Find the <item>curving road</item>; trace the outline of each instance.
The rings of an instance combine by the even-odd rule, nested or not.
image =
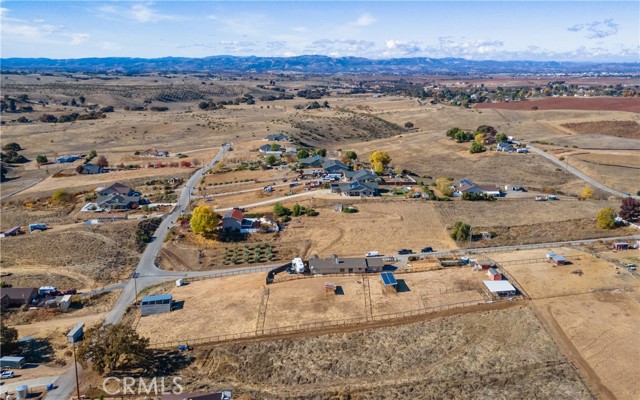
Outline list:
[[[565,169],[566,171],[583,180],[592,186],[601,190],[609,193],[619,197],[627,197],[627,193],[623,193],[611,188],[604,185],[596,181],[587,175],[578,170],[567,163],[560,160],[555,156],[544,151],[529,144],[527,144],[527,147],[531,152],[541,156]],[[640,196],[631,196],[639,200]]]

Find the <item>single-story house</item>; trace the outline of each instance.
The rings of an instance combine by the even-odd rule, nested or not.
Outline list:
[[[343,174],[344,172],[349,170],[349,167],[343,163],[337,160],[329,159],[322,163],[322,169],[323,167],[325,173],[330,174]]]
[[[285,153],[290,154],[297,154],[298,150],[298,148],[296,147],[289,147],[285,148]]]
[[[272,151],[276,151],[281,152],[282,148],[279,144],[273,144],[275,145],[270,144],[266,144],[261,146],[257,149],[262,153],[266,153]]]
[[[102,194],[98,196],[95,202],[97,206],[102,209],[109,210],[124,210],[137,209],[140,203],[141,196],[137,195],[122,195],[113,193],[113,194],[102,195]]]
[[[235,231],[240,232],[243,227],[244,214],[243,210],[238,208],[234,208],[233,210],[225,214],[222,219],[221,224],[223,231]]]
[[[317,155],[313,155],[315,156],[312,156],[300,159],[298,161],[299,164],[304,167],[321,167],[325,159],[324,157]]]
[[[516,289],[511,283],[506,280],[495,281],[488,280],[483,281],[486,290],[491,294],[502,296],[512,296],[516,294]]]
[[[279,132],[281,133],[271,134],[267,135],[264,140],[271,141],[289,141],[290,143],[291,139],[285,133]]]
[[[91,163],[89,163],[82,165],[82,167],[81,174],[99,174],[104,172],[102,168],[102,167],[99,166]]]
[[[365,169],[361,169],[356,171],[352,170],[348,170],[344,172],[344,176],[343,180],[346,181],[373,182],[377,182],[378,177],[375,173],[370,170]]]
[[[340,258],[334,255],[324,259],[319,258],[317,255],[309,260],[309,268],[312,274],[327,274],[350,273],[370,273],[381,272],[385,264],[382,257]]]
[[[340,193],[346,196],[367,197],[379,196],[379,188],[377,182],[365,182],[353,181],[355,182],[343,183],[332,183],[330,186],[331,191],[335,193]]]
[[[515,152],[516,150],[513,145],[507,142],[499,142],[496,147],[496,151],[501,152]]]
[[[498,281],[502,280],[502,275],[499,271],[494,268],[489,268],[487,271],[487,276],[493,281]]]
[[[18,307],[22,306],[26,304],[30,304],[38,295],[38,290],[35,288],[2,288],[0,291],[2,309],[5,309],[13,307]]]
[[[140,304],[141,315],[144,316],[155,314],[163,313],[171,311],[172,303],[172,294],[159,294],[161,295],[147,296],[143,297]]]
[[[466,193],[472,193],[485,194],[489,196],[501,196],[502,192],[497,187],[493,186],[484,186],[478,185],[467,179],[464,179],[459,182],[460,185],[454,186],[454,197],[459,197]]]

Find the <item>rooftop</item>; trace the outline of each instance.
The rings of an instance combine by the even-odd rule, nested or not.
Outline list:
[[[161,295],[146,296],[142,298],[141,302],[144,303],[156,302],[160,301],[161,302],[169,300],[170,302],[172,299],[172,295],[170,294],[159,294]]]
[[[510,292],[515,292],[516,288],[506,280],[499,281],[483,281],[484,284],[491,293]]]

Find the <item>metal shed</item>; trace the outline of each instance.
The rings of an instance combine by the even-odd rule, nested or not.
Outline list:
[[[23,368],[26,362],[24,357],[8,356],[3,356],[5,357],[0,358],[0,367],[3,368],[15,369],[19,369]]]
[[[67,337],[67,342],[72,343],[78,342],[78,341],[82,339],[83,335],[84,322],[80,322],[72,329],[68,332]]]
[[[161,295],[147,296],[142,298],[140,308],[142,317],[144,316],[161,313],[170,312],[172,304],[172,294],[162,294]]]
[[[484,285],[488,292],[492,294],[496,294],[500,296],[506,296],[515,295],[517,289],[506,280],[498,281],[483,281]]]

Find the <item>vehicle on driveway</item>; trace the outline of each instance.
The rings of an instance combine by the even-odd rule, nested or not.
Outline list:
[[[398,251],[398,255],[404,255],[411,254],[414,252],[410,249],[402,249]]]
[[[2,370],[4,371],[0,372],[0,379],[9,379],[14,377],[15,375],[13,371],[6,370]]]
[[[421,253],[429,253],[434,251],[432,247],[425,247],[421,249]]]

